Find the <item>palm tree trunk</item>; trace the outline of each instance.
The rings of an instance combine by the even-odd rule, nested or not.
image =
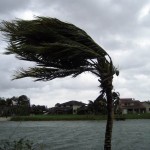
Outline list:
[[[106,126],[105,137],[104,150],[111,150],[111,141],[112,135],[113,121],[113,107],[112,92],[112,88],[111,86],[106,89],[107,103],[107,122]]]

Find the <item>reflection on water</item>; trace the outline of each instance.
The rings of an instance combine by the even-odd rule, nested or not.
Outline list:
[[[31,122],[12,122],[0,122],[0,140],[5,139],[16,140],[14,139],[24,138],[29,139],[35,143],[42,146],[43,150],[103,150],[103,145],[105,130],[106,121],[53,121]],[[125,121],[114,121],[112,148],[114,150],[150,150],[150,120],[127,120]]]

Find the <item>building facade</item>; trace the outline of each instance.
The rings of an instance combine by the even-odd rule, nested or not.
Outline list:
[[[61,104],[58,103],[54,106],[56,107],[51,108],[49,111],[50,114],[77,114],[79,108],[80,108],[86,105],[87,104],[78,101],[72,100],[73,101],[69,101]]]
[[[139,113],[137,114],[144,113],[150,113],[150,104],[149,104],[145,102],[141,102],[138,100],[136,100],[132,98],[124,98],[120,99],[120,101],[119,106],[122,112],[122,114],[128,114]]]

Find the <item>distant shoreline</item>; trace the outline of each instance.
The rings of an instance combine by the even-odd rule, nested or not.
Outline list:
[[[31,116],[15,116],[11,118],[10,117],[10,121],[82,121],[86,120],[84,121],[93,120],[107,120],[107,116],[105,115],[35,115]],[[143,114],[129,114],[121,116],[121,118],[124,117],[126,119],[150,119],[150,113],[147,113]],[[115,115],[114,117],[114,119],[119,116]]]
[[[6,117],[8,118],[4,117],[0,117],[0,121],[10,121],[11,119],[11,117]]]

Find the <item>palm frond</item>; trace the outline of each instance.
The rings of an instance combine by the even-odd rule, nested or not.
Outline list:
[[[75,77],[85,71],[90,71],[96,75],[104,79],[109,76],[114,74],[114,68],[111,59],[104,49],[94,42],[94,41],[86,32],[72,24],[61,21],[55,18],[42,17],[38,17],[33,20],[22,20],[20,19],[9,22],[7,21],[3,21],[0,26],[0,29],[7,38],[9,43],[9,45],[6,50],[5,54],[15,54],[17,58],[23,60],[36,62],[37,64],[36,69],[30,69],[26,71],[23,71],[22,76],[18,76],[19,78],[31,75],[32,77],[36,77],[41,79],[42,77],[48,79],[48,72],[50,80],[56,75],[56,77],[64,77],[68,75]],[[58,71],[66,70],[69,72],[63,75]],[[110,59],[110,63],[106,58],[107,55]],[[50,68],[56,68],[57,70],[50,70]],[[36,76],[32,71],[36,72]],[[53,72],[54,76],[51,76]],[[45,73],[47,77],[43,74]],[[92,68],[91,70],[88,68]]]
[[[25,78],[23,77],[27,77],[38,78],[34,81],[41,81],[39,80],[45,81],[52,80],[56,78],[61,78],[66,77],[72,75],[74,77],[75,77],[82,73],[83,72],[90,71],[94,69],[92,68],[81,68],[69,70],[65,69],[59,70],[61,69],[53,68],[47,68],[41,67],[43,68],[38,67],[35,67],[31,68],[27,69],[29,70],[24,70],[22,67],[19,71],[18,70],[14,76],[13,80],[16,79]]]
[[[42,45],[46,43],[50,44],[51,43],[55,43],[71,45],[80,45],[80,47],[85,47],[82,49],[89,49],[96,52],[98,54],[104,56],[107,54],[100,46],[96,44],[93,40],[86,32],[75,26],[71,24],[63,22],[59,20],[54,18],[39,17],[38,16],[36,20],[15,20],[11,22],[3,21],[1,25],[0,29],[10,40],[13,44],[20,46],[25,44],[26,45],[34,45],[38,46]],[[87,54],[87,52],[84,53]]]

